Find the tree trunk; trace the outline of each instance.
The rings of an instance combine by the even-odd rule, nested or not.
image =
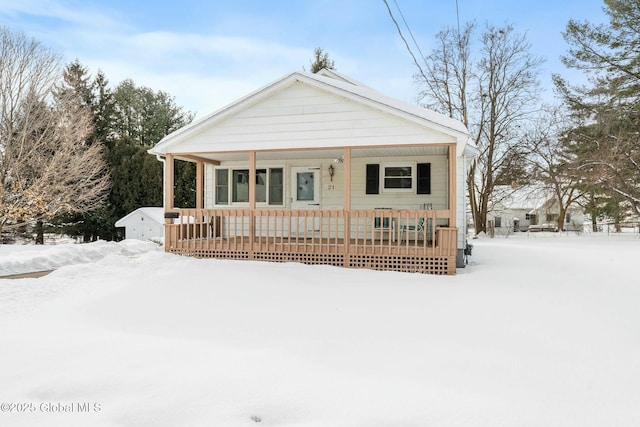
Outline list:
[[[566,209],[564,208],[560,208],[559,214],[557,220],[557,231],[560,232],[564,231],[564,226],[566,214]]]
[[[597,232],[598,232],[597,220],[596,216],[592,214],[591,216],[592,230],[594,233]]]
[[[35,242],[38,246],[38,244],[43,245],[44,243],[44,226],[42,221],[38,220],[36,224],[36,235]]]
[[[474,183],[475,168],[475,162],[471,167],[468,174],[467,179],[467,189],[469,200],[470,209],[472,216],[475,232],[476,236],[482,231],[487,231],[481,228],[481,224],[480,219],[478,216],[478,209]]]

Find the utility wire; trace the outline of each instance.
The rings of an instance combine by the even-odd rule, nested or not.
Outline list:
[[[459,11],[459,7],[458,0],[456,0],[456,15],[457,19],[458,35],[460,34],[460,22]]]
[[[413,52],[410,47],[406,39],[403,34],[401,29],[398,23],[393,15],[392,11],[387,1],[388,0],[383,0],[387,8],[389,15],[396,27],[398,32],[414,62],[423,78],[427,81],[429,81],[425,73]]]
[[[414,43],[423,61],[426,63],[426,59],[419,46],[407,22],[398,4],[397,0],[393,0],[403,21]]]

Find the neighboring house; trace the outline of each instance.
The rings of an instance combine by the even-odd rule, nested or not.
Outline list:
[[[131,239],[146,240],[163,237],[164,230],[164,209],[161,207],[144,207],[135,210],[119,220],[115,224],[116,227],[125,227],[125,239]]]
[[[505,186],[496,186],[493,197],[494,201],[487,216],[491,226],[502,234],[515,231],[557,231],[557,222],[560,211],[557,199],[552,191],[541,186],[528,185],[519,187]],[[565,218],[564,230],[573,231],[582,231],[585,218],[584,209],[576,205],[572,205],[568,208]]]
[[[164,162],[165,248],[168,252],[203,257],[293,262],[388,270],[454,274],[457,266],[464,266],[465,236],[465,178],[469,161],[478,151],[469,141],[467,129],[460,122],[418,106],[387,97],[337,72],[322,69],[318,74],[294,72],[167,136],[148,152]],[[174,207],[174,164],[176,160],[196,163],[196,208],[188,209]]]

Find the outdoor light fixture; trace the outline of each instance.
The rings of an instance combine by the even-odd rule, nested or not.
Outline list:
[[[331,182],[333,179],[333,175],[334,177],[335,170],[332,164],[331,163],[328,169]]]

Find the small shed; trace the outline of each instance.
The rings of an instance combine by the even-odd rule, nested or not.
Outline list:
[[[135,210],[119,220],[115,224],[116,227],[125,227],[125,238],[130,239],[146,240],[154,238],[163,238],[164,216],[164,211],[162,207],[143,207]]]

